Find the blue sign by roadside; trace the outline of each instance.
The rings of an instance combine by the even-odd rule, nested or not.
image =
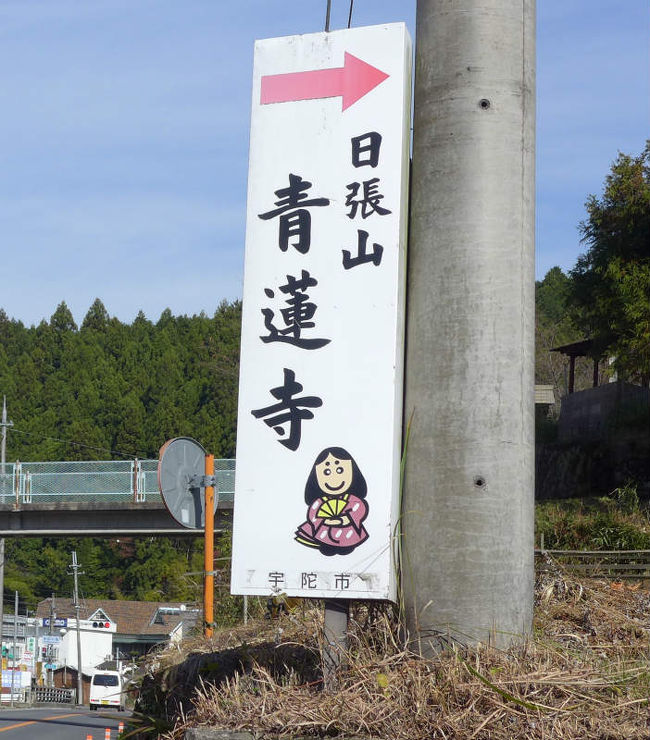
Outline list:
[[[68,622],[67,618],[55,618],[53,622],[53,627],[67,627],[67,622]],[[46,627],[50,627],[50,618],[42,618],[42,625]]]

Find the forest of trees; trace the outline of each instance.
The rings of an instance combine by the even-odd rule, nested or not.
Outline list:
[[[536,350],[535,379],[536,383],[554,386],[557,401],[567,390],[566,358],[558,353],[551,352],[550,349],[584,338],[572,320],[568,309],[569,279],[559,266],[554,266],[541,281],[537,281],[535,293],[536,305]],[[585,368],[580,366],[578,370],[578,387],[582,387],[579,382],[584,379]]]
[[[6,395],[11,426],[7,439],[7,461],[100,460],[131,458],[157,458],[160,445],[173,436],[192,436],[217,457],[234,457],[235,446],[241,303],[222,303],[213,316],[174,316],[166,309],[155,324],[140,313],[130,325],[110,317],[101,301],[96,299],[78,328],[65,302],[60,304],[49,320],[29,328],[0,311],[0,395]],[[197,597],[200,580],[184,574],[203,570],[202,544],[192,538],[177,540],[162,537],[112,540],[7,539],[5,594],[18,590],[22,600],[29,606],[53,592],[69,596],[72,579],[67,575],[71,549],[76,549],[85,573],[81,583],[86,596],[151,600],[189,600]]]
[[[602,197],[590,196],[586,202],[587,218],[580,226],[583,243],[588,246],[570,273],[571,284],[570,301],[576,323],[585,335],[593,340],[595,354],[611,356],[620,377],[643,382],[650,380],[650,140],[638,157],[620,153],[606,178]]]
[[[241,303],[222,304],[213,316],[174,316],[166,309],[155,324],[139,314],[130,326],[110,317],[101,301],[96,299],[78,329],[66,304],[62,302],[48,321],[29,328],[0,311],[0,393],[6,395],[13,426],[7,460],[117,459],[121,457],[155,458],[165,439],[181,434],[195,437],[216,457],[234,457]]]
[[[639,156],[619,154],[606,178],[602,196],[590,195],[586,203],[587,218],[578,226],[587,251],[580,255],[574,268],[566,274],[554,266],[536,286],[536,383],[555,385],[557,397],[566,393],[566,358],[548,351],[554,347],[587,338],[592,339],[595,358],[612,358],[612,368],[620,378],[644,382],[650,380],[650,141]],[[576,390],[591,386],[592,359],[582,358],[576,365]]]

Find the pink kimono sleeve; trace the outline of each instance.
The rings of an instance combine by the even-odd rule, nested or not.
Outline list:
[[[351,494],[345,512],[348,516],[352,525],[358,533],[362,528],[362,523],[368,515],[368,507],[365,501]]]

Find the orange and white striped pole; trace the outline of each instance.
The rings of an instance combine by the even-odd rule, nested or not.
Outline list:
[[[105,740],[111,740],[111,730],[110,728],[106,728],[105,731]]]
[[[206,486],[205,491],[204,568],[204,636],[208,638],[213,636],[214,606],[214,491],[213,486]],[[205,458],[205,476],[214,476],[214,455],[208,454]]]
[[[124,731],[124,722],[120,722],[118,725],[118,738]]]

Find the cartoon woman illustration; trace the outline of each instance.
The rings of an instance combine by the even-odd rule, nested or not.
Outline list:
[[[305,501],[308,507],[307,520],[297,528],[294,540],[308,547],[317,548],[323,554],[329,556],[337,554],[344,555],[351,552],[369,537],[363,523],[368,514],[368,506],[365,500],[367,489],[366,481],[352,456],[344,449],[340,447],[325,448],[317,457],[308,478],[305,488]]]

